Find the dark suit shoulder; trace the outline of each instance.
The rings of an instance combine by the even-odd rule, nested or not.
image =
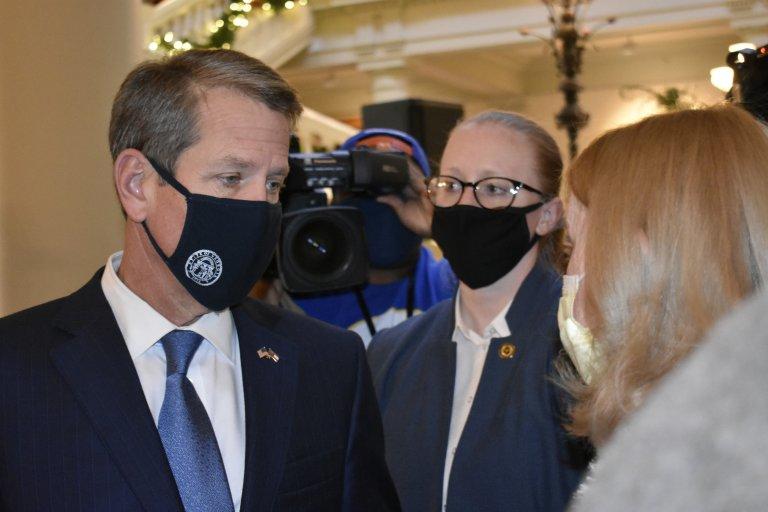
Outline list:
[[[48,320],[53,319],[60,310],[67,297],[61,297],[8,315],[4,317],[0,318],[0,329],[11,329],[31,324],[37,325]]]
[[[393,365],[395,361],[409,358],[409,356],[418,352],[426,345],[442,338],[444,333],[449,333],[453,326],[454,320],[453,315],[454,299],[446,299],[432,307],[424,313],[411,318],[391,328],[381,331],[374,336],[368,348],[367,355],[375,381],[377,375]]]
[[[92,278],[79,289],[71,294],[18,312],[0,319],[0,345],[13,342],[29,344],[30,337],[36,338],[40,335],[52,332],[58,328],[71,333],[73,328],[83,323],[92,321],[95,317],[111,311],[101,288],[103,267],[96,272]]]
[[[60,298],[12,314],[0,319],[0,346],[21,345],[27,346],[42,333],[47,332],[52,328],[55,319],[60,312],[66,298]]]
[[[340,350],[349,350],[356,351],[363,344],[360,338],[356,333],[332,325],[303,314],[291,311],[256,300],[250,299],[237,307],[244,309],[251,317],[262,325],[289,339],[301,349],[310,345],[315,349],[319,348],[332,352]]]

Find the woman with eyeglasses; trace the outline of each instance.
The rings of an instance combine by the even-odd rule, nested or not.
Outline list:
[[[428,180],[427,194],[434,207],[432,234],[460,281],[456,296],[433,307],[428,312],[373,337],[368,353],[383,418],[388,463],[405,512],[470,511],[562,511],[579,482],[586,461],[583,447],[571,442],[561,427],[562,400],[550,377],[560,346],[556,315],[562,284],[554,265],[563,257],[559,246],[562,206],[557,194],[563,164],[555,141],[541,127],[516,113],[488,111],[463,122],[452,132],[443,155],[439,175]]]

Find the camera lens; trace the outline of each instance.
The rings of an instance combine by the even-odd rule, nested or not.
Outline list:
[[[286,213],[283,218],[283,230],[278,250],[278,272],[286,290],[292,293],[320,293],[360,286],[366,282],[368,270],[368,258],[364,235],[362,214],[359,209],[346,206],[304,208]]]
[[[309,220],[297,229],[291,244],[290,252],[298,270],[310,275],[317,279],[334,278],[348,266],[351,256],[351,246],[346,227],[339,224],[335,219],[327,217],[317,217]]]

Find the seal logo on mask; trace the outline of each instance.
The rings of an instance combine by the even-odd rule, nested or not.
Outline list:
[[[186,200],[187,210],[178,245],[170,255],[165,254],[154,238],[145,220],[142,225],[152,246],[178,281],[198,303],[213,311],[220,311],[244,300],[253,286],[262,275],[273,256],[279,238],[282,210],[280,205],[267,202],[224,198],[192,193],[174,178],[172,173],[153,160],[148,159],[158,174]],[[223,274],[223,261],[227,266],[227,273]]]
[[[192,253],[187,260],[185,267],[185,272],[187,277],[196,283],[202,286],[209,286],[216,282],[222,274],[222,260],[214,251],[203,249]]]

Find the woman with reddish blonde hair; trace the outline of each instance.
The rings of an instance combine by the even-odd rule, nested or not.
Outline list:
[[[564,181],[568,227],[574,246],[558,314],[562,339],[578,373],[565,371],[565,384],[575,397],[569,429],[575,434],[587,437],[600,448],[611,436],[616,428],[674,366],[693,350],[713,323],[763,284],[768,268],[768,139],[758,123],[747,113],[735,107],[719,107],[653,116],[635,124],[606,133],[590,145],[573,164]]]

